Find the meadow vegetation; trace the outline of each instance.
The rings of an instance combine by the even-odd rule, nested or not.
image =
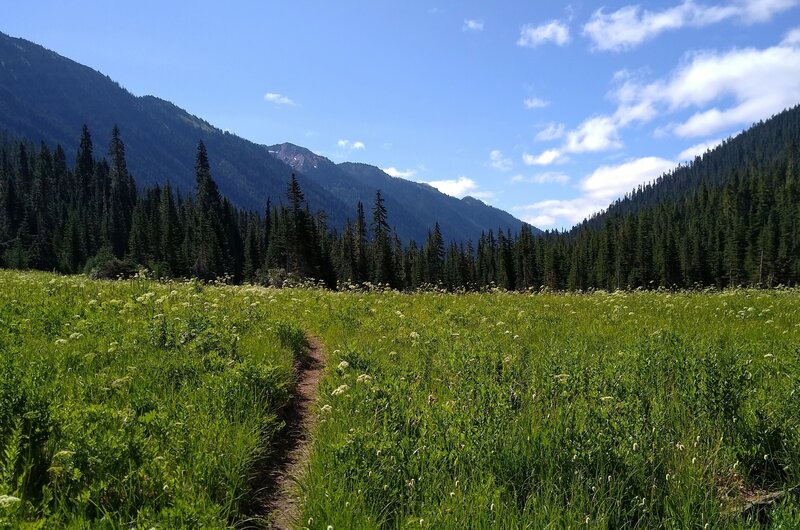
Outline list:
[[[289,399],[293,358],[301,353],[303,332],[314,334],[328,347],[328,364],[315,411],[318,417],[308,469],[300,483],[304,500],[299,528],[752,528],[764,523],[775,528],[800,527],[800,501],[789,492],[765,510],[741,511],[749,501],[800,485],[800,293],[796,290],[737,290],[694,292],[597,292],[588,294],[483,292],[470,294],[371,292],[200,285],[196,282],[159,284],[139,278],[123,282],[94,282],[80,278],[2,271],[0,285],[0,519],[9,527],[20,521],[115,527],[191,528],[236,525],[252,493],[248,482],[280,432],[274,411]]]
[[[278,319],[265,322],[258,301],[244,293],[190,283],[158,283],[138,278],[124,282],[96,282],[84,278],[0,271],[0,528],[224,528],[243,519],[248,505],[254,502],[251,484],[281,427],[275,411],[287,402],[292,385],[294,357],[303,353],[304,332]]]

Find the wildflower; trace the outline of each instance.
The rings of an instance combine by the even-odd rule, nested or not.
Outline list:
[[[370,376],[367,374],[362,374],[358,376],[357,381],[359,383],[363,383],[367,382],[371,380],[371,376]]]
[[[638,450],[638,446],[639,447],[637,442],[634,442],[633,445],[633,450],[634,452]]]
[[[66,339],[60,338],[55,341],[55,344],[66,344],[68,341]]]
[[[347,361],[343,360],[338,364],[337,368],[339,371],[343,371],[347,369],[349,367],[349,363]]]
[[[409,337],[412,339],[418,339],[420,336],[417,332],[413,331],[409,333]]]
[[[349,388],[349,386],[345,384],[338,386],[332,393],[332,396],[336,396],[344,394]]]
[[[69,337],[70,340],[75,340],[79,339],[83,337],[83,334],[77,332],[73,332]]]
[[[11,506],[22,501],[20,498],[8,495],[0,495],[0,508],[6,508]]]
[[[332,410],[332,409],[331,405],[327,404],[326,404],[321,407],[321,412],[326,414],[331,412]]]

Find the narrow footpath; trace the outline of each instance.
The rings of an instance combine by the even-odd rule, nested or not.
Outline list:
[[[319,383],[322,377],[327,357],[323,345],[314,337],[308,337],[309,350],[303,360],[297,363],[295,367],[297,381],[291,402],[281,413],[281,417],[286,423],[275,449],[275,454],[271,462],[264,494],[264,511],[269,514],[270,522],[268,528],[275,530],[289,530],[297,525],[302,498],[297,483],[306,470],[312,442],[310,435],[317,416],[313,408],[317,398]]]

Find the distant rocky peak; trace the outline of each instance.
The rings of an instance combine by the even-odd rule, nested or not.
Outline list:
[[[270,154],[279,160],[289,165],[294,170],[305,173],[315,169],[319,169],[320,167],[332,164],[328,159],[316,154],[305,148],[289,143],[285,143],[276,145],[269,146],[268,150]]]

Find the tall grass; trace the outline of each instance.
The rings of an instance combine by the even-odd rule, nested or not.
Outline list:
[[[764,514],[740,512],[744,504],[762,494],[800,485],[800,291],[745,291],[707,293],[481,294],[470,295],[330,294],[306,293],[301,302],[282,302],[319,310],[313,325],[334,353],[321,396],[322,421],[316,433],[314,452],[305,484],[307,495],[302,522],[310,528],[638,528],[748,528],[758,526],[760,517],[776,528],[800,528],[800,503],[791,495]]]
[[[185,283],[159,284],[139,278],[124,282],[92,282],[82,278],[23,273],[0,272],[0,526],[55,528],[151,528],[226,528],[242,518],[242,508],[252,494],[250,483],[281,427],[274,413],[289,398],[297,340],[287,343],[285,339],[303,333],[285,322],[267,320],[257,302],[236,291]]]
[[[463,295],[376,293],[152,283],[142,279],[109,284],[42,274],[0,273],[0,518],[7,526],[193,528],[235,526],[253,489],[248,481],[281,429],[274,411],[288,399],[293,363],[308,330],[322,339],[330,354],[314,413],[319,415],[307,472],[301,480],[303,504],[300,528],[716,528],[800,528],[800,503],[795,492],[763,510],[741,510],[751,500],[800,485],[800,290],[670,293],[514,294],[501,292]]]

